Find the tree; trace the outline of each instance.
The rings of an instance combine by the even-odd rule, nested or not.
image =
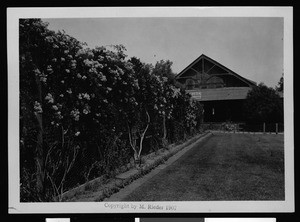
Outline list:
[[[174,84],[175,76],[175,74],[173,72],[171,67],[172,67],[173,62],[172,62],[168,60],[164,61],[165,60],[161,60],[157,62],[156,63],[153,69],[153,74],[158,76],[168,78],[165,80],[169,83],[170,83]]]
[[[163,141],[163,146],[167,146],[168,141],[167,140],[167,132],[166,121],[171,118],[171,114],[173,110],[173,105],[171,101],[172,97],[174,97],[175,90],[174,83],[174,78],[175,76],[172,70],[171,65],[172,67],[172,62],[168,60],[167,61],[161,60],[156,63],[154,68],[153,69],[152,74],[157,76],[159,78],[160,86],[160,93],[158,96],[159,105],[160,109],[159,113],[162,117],[163,132],[162,143]]]
[[[260,123],[264,122],[269,123],[279,122],[283,122],[283,105],[279,96],[275,89],[268,87],[262,83],[257,86],[252,88],[248,93],[244,107],[245,116],[248,122],[255,123]]]
[[[185,91],[174,86],[171,66],[173,62],[161,60],[154,66],[142,62],[135,57],[128,59],[123,45],[89,48],[84,44],[62,31],[55,32],[48,29],[47,24],[38,19],[20,19],[20,129],[21,201],[45,201],[62,200],[62,194],[72,187],[104,174],[108,174],[123,164],[127,164],[133,153],[134,160],[140,163],[145,137],[151,129],[161,146],[161,140],[167,143],[174,129],[168,126],[173,122],[180,123],[181,131],[187,134],[196,130],[201,108]]]
[[[21,168],[29,169],[29,173],[34,175],[36,198],[40,200],[51,198],[51,194],[48,195],[50,189],[47,183],[54,185],[58,183],[64,183],[66,172],[69,171],[73,161],[68,161],[70,155],[76,157],[77,153],[74,144],[70,145],[69,141],[73,140],[69,135],[72,133],[69,115],[70,104],[73,100],[71,95],[66,92],[66,89],[72,88],[72,65],[75,63],[73,57],[82,46],[80,42],[62,32],[56,33],[47,29],[48,24],[43,22],[39,19],[20,19],[20,110],[21,108],[20,116],[20,133],[21,161]],[[56,176],[56,180],[47,180],[53,174],[54,169],[50,162],[51,156],[57,153],[61,161],[57,160],[56,171],[61,177]],[[60,141],[49,141],[50,134],[56,135],[58,132]],[[24,154],[28,148],[32,149],[31,153],[33,154],[34,162],[30,161],[31,157]],[[25,187],[28,181],[22,181],[22,186]],[[53,188],[52,193],[56,196],[57,192]],[[35,168],[35,172],[30,172],[31,168]],[[27,162],[31,162],[30,166]]]
[[[277,91],[282,92],[283,92],[283,85],[284,87],[283,80],[284,82],[283,76],[282,76],[279,81],[276,87],[275,88]]]
[[[143,140],[151,122],[151,117],[150,115],[154,116],[155,114],[153,113],[157,104],[157,96],[159,93],[159,82],[155,75],[151,75],[152,66],[141,62],[139,59],[134,57],[129,60],[133,65],[133,68],[137,82],[138,86],[138,90],[136,91],[134,96],[136,104],[134,118],[128,118],[127,125],[130,144],[134,152],[134,156],[135,162],[140,163],[140,159],[143,146]],[[139,139],[139,145],[136,144],[138,137]]]

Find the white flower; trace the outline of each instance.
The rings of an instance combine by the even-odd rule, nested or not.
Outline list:
[[[79,136],[80,132],[81,131],[77,131],[75,134],[75,136]]]
[[[42,113],[43,111],[40,103],[36,101],[35,101],[34,105],[34,109],[36,113]]]
[[[49,103],[53,103],[54,101],[52,94],[48,93],[45,98],[45,100],[49,101],[47,102]]]
[[[54,105],[51,107],[55,110],[58,110],[58,107],[55,105]]]
[[[40,75],[41,73],[39,69],[35,69],[34,72],[36,75]]]
[[[93,64],[93,62],[88,59],[86,59],[83,61],[85,65],[91,67]]]
[[[72,116],[73,116],[75,121],[79,121],[79,115],[80,113],[78,109],[74,109],[76,110],[72,110],[70,114]]]
[[[53,72],[52,66],[50,65],[47,66],[47,71],[51,73]]]
[[[99,54],[98,59],[99,61],[103,61],[104,59],[104,57],[100,55]]]
[[[87,105],[86,104],[84,110],[83,108],[83,113],[87,115],[89,112],[90,114],[90,107]]]
[[[124,71],[119,67],[117,67],[117,69],[120,75],[123,75],[124,73]]]
[[[40,81],[45,83],[47,80],[47,78],[45,77],[40,77]]]
[[[70,88],[66,91],[68,94],[72,94],[72,90]]]
[[[51,43],[53,42],[53,38],[51,36],[47,36],[46,38],[45,36],[46,41],[47,41]]]
[[[103,67],[103,65],[101,64],[99,64],[95,67],[100,68],[102,69]]]
[[[83,99],[84,98],[88,100],[90,100],[90,95],[86,93],[84,93],[83,95]]]

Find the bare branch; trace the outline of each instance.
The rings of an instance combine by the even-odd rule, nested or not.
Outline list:
[[[52,179],[52,178],[48,173],[47,171],[47,176],[49,179],[53,188],[53,191],[56,193],[53,195],[57,196],[55,195],[59,195],[59,192],[57,187]]]
[[[135,150],[136,152],[135,148],[136,143],[135,145],[135,139],[133,143],[132,138],[132,133],[130,128],[128,122],[127,123],[128,133],[130,145],[134,152]]]
[[[53,149],[57,144],[58,143],[56,140],[55,142],[50,148],[48,151],[46,156],[44,166],[45,164],[44,173],[43,172],[45,178],[46,172],[47,169],[46,168],[48,161],[48,159]]]
[[[147,125],[142,135],[141,134],[140,145],[138,156],[139,157],[140,157],[143,146],[142,145],[145,134],[149,126],[150,122],[150,118],[149,114],[147,110],[144,111],[146,111],[147,119]]]

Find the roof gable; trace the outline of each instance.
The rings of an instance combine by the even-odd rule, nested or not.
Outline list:
[[[249,86],[257,85],[256,84],[256,83],[241,76],[226,67],[214,60],[203,54],[202,54],[175,77],[176,79],[183,78],[196,78],[204,75],[223,76],[230,76],[233,78],[239,79],[241,81],[245,83]]]

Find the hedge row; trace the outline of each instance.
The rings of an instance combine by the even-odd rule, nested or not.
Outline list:
[[[132,158],[138,163],[145,150],[153,149],[162,147],[169,143],[177,142],[194,133],[199,129],[202,116],[202,106],[196,102],[182,89],[175,86],[170,61],[160,61],[154,66],[141,62],[137,57],[127,58],[125,47],[121,45],[91,48],[63,32],[55,32],[48,29],[48,24],[43,22],[39,19],[22,19],[19,24],[20,42],[20,119],[21,201],[47,201],[60,200],[61,194],[67,190],[101,175],[109,175],[115,168],[128,163]]]

